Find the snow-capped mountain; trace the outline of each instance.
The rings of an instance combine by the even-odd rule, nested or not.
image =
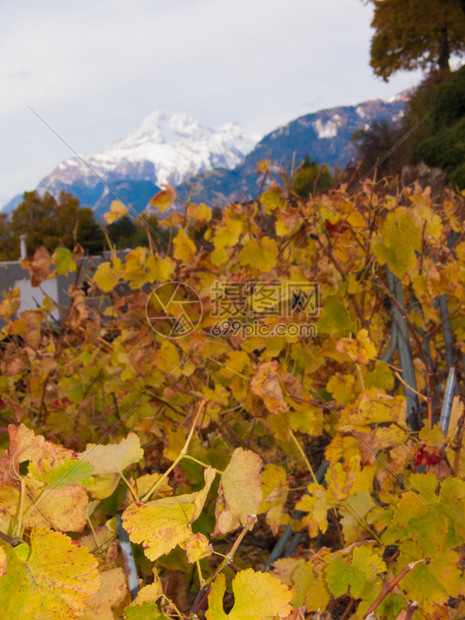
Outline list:
[[[55,170],[41,181],[37,189],[41,192],[49,191],[56,196],[62,188],[79,198],[81,206],[90,206],[98,216],[106,212],[115,196],[102,181],[109,183],[118,196],[131,204],[139,214],[162,183],[176,186],[177,195],[184,200],[191,191],[192,200],[212,204],[225,204],[233,200],[252,199],[257,196],[257,163],[271,157],[272,165],[286,167],[294,160],[296,166],[307,156],[332,168],[336,165],[343,167],[357,154],[351,138],[354,131],[381,119],[400,120],[404,114],[410,93],[406,90],[387,102],[379,100],[363,102],[356,106],[345,106],[323,110],[302,116],[280,127],[263,137],[231,121],[218,129],[205,128],[187,114],[167,115],[159,111],[152,112],[137,129],[96,154],[81,156],[98,176],[76,157],[72,157],[59,164]],[[8,213],[20,203],[23,196],[16,196],[3,208]]]
[[[367,101],[354,106],[344,106],[322,110],[302,116],[274,130],[262,139],[237,167],[230,169],[207,171],[200,173],[177,187],[177,195],[181,198],[186,198],[189,192],[193,201],[211,204],[227,204],[231,201],[256,198],[259,190],[257,171],[258,162],[270,158],[274,168],[287,168],[293,160],[296,167],[308,156],[320,164],[326,164],[331,170],[336,166],[344,168],[348,162],[356,157],[356,148],[352,140],[353,133],[359,129],[368,129],[373,122],[385,119],[396,122],[404,116],[410,92],[406,91],[386,102],[381,100]]]
[[[109,183],[116,180],[149,181],[157,185],[164,184],[176,185],[198,173],[213,168],[233,168],[242,162],[246,154],[250,152],[262,136],[244,128],[234,122],[229,122],[216,130],[202,126],[188,114],[167,115],[160,111],[155,111],[148,116],[137,129],[94,155],[82,155],[83,160],[100,176]],[[58,165],[54,171],[40,182],[37,190],[55,193],[61,189],[78,184],[89,189],[95,188],[100,182],[97,176],[77,157],[71,157]]]

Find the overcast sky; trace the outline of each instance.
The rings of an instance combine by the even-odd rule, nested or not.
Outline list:
[[[29,104],[77,151],[84,154],[96,152],[135,128],[152,110],[189,113],[205,126],[218,127],[231,119],[264,134],[306,113],[339,105],[352,105],[369,99],[388,98],[418,83],[419,74],[399,74],[387,84],[373,76],[369,63],[372,8],[357,0],[83,0],[0,0],[0,205],[18,193],[31,189],[71,152],[25,106]]]

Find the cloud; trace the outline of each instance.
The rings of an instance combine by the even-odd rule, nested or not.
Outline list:
[[[0,72],[4,95],[0,99],[0,131],[7,131],[10,146],[16,139],[15,156],[0,156],[0,192],[5,193],[24,190],[14,170],[26,169],[23,183],[35,183],[51,170],[44,167],[55,157],[55,165],[62,157],[62,145],[55,139],[44,138],[44,129],[35,118],[34,127],[25,133],[29,112],[21,102],[28,102],[78,150],[85,153],[97,150],[134,128],[154,109],[190,113],[205,125],[218,126],[232,118],[260,132],[267,132],[309,111],[302,102],[317,102],[323,107],[359,102],[367,98],[387,97],[407,86],[385,85],[374,79],[368,64],[371,11],[358,0],[236,0],[232,3],[213,0],[133,0],[130,4],[122,0],[52,0],[48,3],[3,1],[0,7]],[[44,143],[42,157],[28,144]]]

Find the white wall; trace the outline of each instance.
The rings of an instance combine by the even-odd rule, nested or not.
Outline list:
[[[20,289],[20,307],[17,314],[26,310],[32,310],[37,308],[37,303],[41,306],[45,296],[48,296],[58,303],[58,293],[57,278],[43,281],[39,287],[32,287],[31,283],[29,279],[15,280],[14,285]],[[60,315],[58,310],[54,309],[51,313],[54,318],[58,320]]]

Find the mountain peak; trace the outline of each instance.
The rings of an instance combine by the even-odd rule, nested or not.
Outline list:
[[[157,144],[173,144],[182,142],[186,140],[192,140],[199,139],[214,132],[212,129],[203,127],[190,115],[183,113],[177,113],[169,115],[157,109],[146,117],[138,128],[111,146],[123,144],[127,142],[132,142],[136,139],[145,139]]]
[[[183,113],[168,114],[156,109],[146,117],[137,128],[94,155],[83,155],[83,160],[93,169],[91,170],[77,157],[72,157],[59,164],[52,173],[42,180],[37,189],[41,192],[48,191],[56,195],[62,189],[71,192],[80,199],[82,206],[90,206],[100,213],[112,199],[102,179],[123,193],[142,210],[161,184],[176,185],[179,197],[187,197],[194,185],[192,199],[198,202],[213,201],[222,202],[254,197],[257,193],[257,163],[272,156],[273,164],[285,167],[292,161],[299,163],[307,156],[332,168],[336,165],[344,167],[356,154],[351,138],[354,131],[368,128],[373,121],[385,118],[397,121],[405,114],[406,103],[412,91],[404,91],[388,102],[381,100],[365,101],[356,106],[340,106],[304,115],[276,129],[264,137],[230,120],[217,129],[203,126],[189,114]]]
[[[201,126],[191,115],[183,113],[167,114],[157,109],[146,117],[136,129],[94,155],[86,155],[82,157],[98,175],[94,173],[76,157],[72,157],[59,164],[54,171],[40,182],[38,189],[56,194],[62,189],[77,192],[79,185],[79,191],[83,196],[82,187],[94,190],[101,182],[97,175],[111,183],[116,180],[150,181],[155,185],[166,184],[175,185],[200,172],[215,168],[231,169],[241,163],[246,155],[252,150],[262,136],[242,127],[236,122],[230,121],[218,129]],[[93,190],[91,195],[93,202],[95,198]]]

